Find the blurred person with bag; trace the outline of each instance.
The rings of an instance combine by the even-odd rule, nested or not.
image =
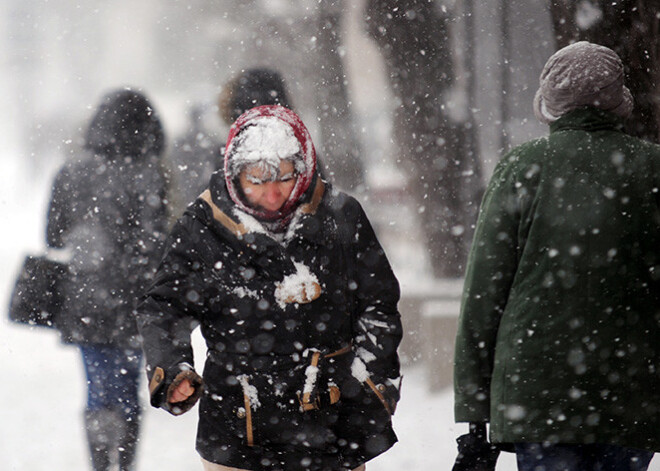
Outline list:
[[[550,135],[516,147],[499,161],[485,194],[468,263],[455,352],[455,421],[470,422],[473,436],[490,422],[490,441],[497,447],[506,444],[516,450],[518,470],[621,471],[645,471],[660,445],[660,146],[624,134],[623,121],[632,111],[633,99],[625,85],[622,60],[609,48],[582,41],[557,51],[545,64],[534,103],[535,116],[550,126]],[[493,451],[483,433],[467,451],[481,450],[480,464],[494,469]],[[462,466],[460,453],[456,469],[475,469]]]
[[[390,421],[399,397],[400,377],[397,349],[403,333],[398,309],[399,286],[386,257],[361,206],[354,198],[335,190],[318,175],[314,146],[306,127],[295,113],[281,106],[260,106],[243,113],[231,128],[225,152],[224,168],[212,175],[208,188],[186,211],[173,228],[155,280],[138,310],[138,325],[143,337],[152,404],[177,416],[191,409],[200,397],[197,448],[206,471],[267,470],[307,471],[363,469],[366,462],[389,449],[397,440]],[[208,347],[202,376],[196,373],[190,334],[198,324]]]
[[[84,418],[93,471],[134,470],[141,412],[138,395],[141,360],[141,345],[134,314],[138,298],[152,278],[161,252],[167,221],[165,201],[166,185],[160,159],[164,150],[164,131],[154,107],[142,93],[131,89],[117,89],[103,97],[88,127],[85,138],[85,153],[66,163],[55,177],[47,220],[47,243],[49,247],[70,250],[69,275],[60,285],[63,302],[56,324],[64,343],[79,346],[87,379],[87,401]]]

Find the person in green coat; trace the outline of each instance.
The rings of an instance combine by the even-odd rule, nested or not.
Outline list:
[[[519,470],[645,470],[660,445],[660,146],[626,135],[622,123],[632,110],[632,97],[623,82],[623,66],[619,57],[609,48],[582,41],[557,51],[545,64],[534,104],[536,116],[551,127],[549,136],[528,142],[510,151],[497,165],[482,202],[474,240],[468,261],[455,350],[455,421],[471,423],[471,430],[481,430],[489,422],[491,443],[515,449]]]

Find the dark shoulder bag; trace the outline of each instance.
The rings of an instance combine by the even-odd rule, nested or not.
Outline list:
[[[68,273],[68,264],[49,259],[46,255],[35,256],[29,255],[25,258],[17,278],[10,298],[9,313],[10,321],[22,324],[52,328],[56,327],[57,319],[63,303],[63,296],[60,289],[61,282]]]

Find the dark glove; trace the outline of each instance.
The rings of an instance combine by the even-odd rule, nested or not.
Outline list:
[[[488,442],[486,434],[486,423],[470,423],[469,433],[461,436],[457,438],[458,450],[458,454],[452,471],[494,471],[500,450],[497,446]]]

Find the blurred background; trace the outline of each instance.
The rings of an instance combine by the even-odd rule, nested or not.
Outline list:
[[[172,153],[175,140],[195,128],[224,141],[228,127],[218,116],[217,99],[229,80],[247,68],[269,67],[282,73],[294,106],[311,131],[330,180],[343,189],[384,204],[413,199],[425,250],[414,259],[414,271],[424,270],[437,277],[459,277],[481,188],[502,150],[545,131],[531,116],[531,103],[541,66],[556,47],[546,0],[472,2],[468,0],[386,2],[373,0],[248,0],[240,2],[221,0],[79,2],[2,0],[2,117],[4,125],[1,159],[42,189],[65,158],[76,154],[83,130],[102,93],[120,85],[140,89],[151,98],[165,122]]]
[[[369,469],[450,465],[454,457],[454,439],[460,430],[452,424],[451,356],[462,274],[482,191],[498,158],[513,146],[548,132],[533,116],[531,105],[543,64],[557,48],[577,39],[588,39],[614,48],[624,60],[638,110],[631,123],[631,132],[658,141],[657,98],[660,8],[655,1],[545,0],[139,0],[89,1],[59,0],[1,0],[0,5],[0,187],[1,258],[0,299],[6,306],[18,265],[25,253],[42,250],[46,207],[52,177],[65,160],[78,154],[84,129],[101,96],[110,89],[125,86],[141,90],[151,99],[167,130],[169,166],[182,165],[172,158],[183,135],[210,136],[222,143],[229,127],[219,117],[218,100],[228,81],[247,68],[272,67],[283,76],[293,105],[311,131],[328,179],[363,202],[402,285],[401,309],[407,333],[401,349],[407,376],[397,430],[403,443]],[[33,331],[1,322],[0,357],[13,381],[1,391],[3,421],[0,439],[0,454],[11,470],[82,469],[85,458],[79,422],[82,388],[74,352],[59,345],[53,332]],[[145,434],[141,467],[158,461],[160,469],[174,468],[193,459],[194,416],[172,425],[171,419],[150,411],[154,418]]]

